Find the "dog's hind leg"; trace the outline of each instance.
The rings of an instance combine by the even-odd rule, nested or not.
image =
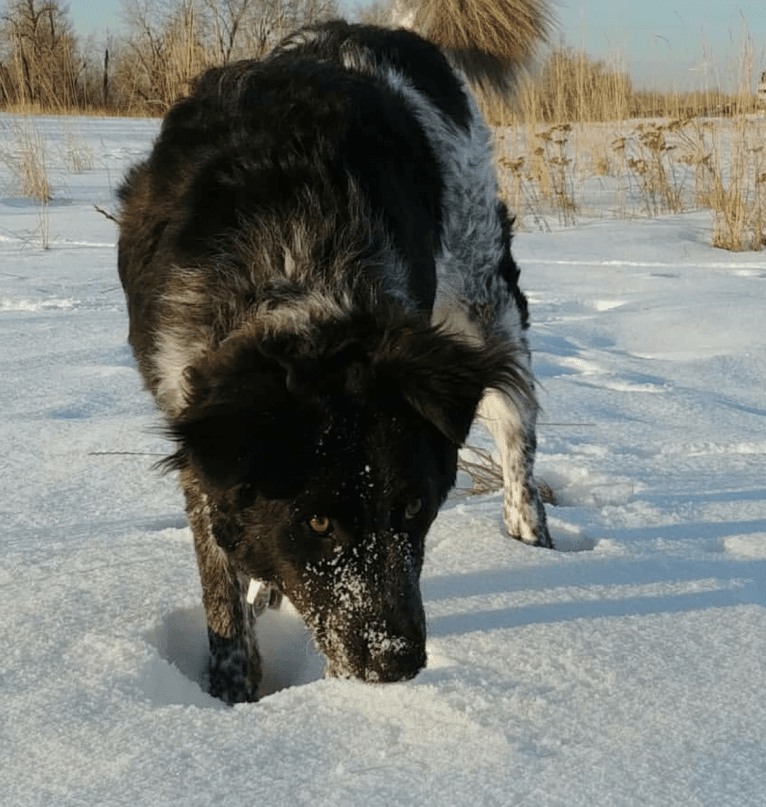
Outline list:
[[[232,569],[225,552],[214,539],[213,516],[207,498],[187,472],[181,475],[187,502],[187,513],[192,530],[203,592],[203,602],[207,621],[210,656],[209,669],[209,693],[230,704],[258,700],[258,683],[261,678],[261,660],[257,645],[256,620],[262,608],[260,603],[251,602],[252,597],[248,595],[249,580]]]
[[[536,448],[536,406],[504,390],[487,389],[480,403],[477,413],[494,438],[498,448],[503,477],[503,517],[510,536],[530,544],[549,548],[553,547],[547,528],[545,511],[533,475],[533,467]]]
[[[505,295],[506,310],[501,313],[498,306],[471,303],[463,298],[447,294],[440,297],[434,310],[434,321],[449,332],[460,335],[473,344],[486,344],[489,339],[496,347],[499,341],[508,352],[510,365],[518,368],[517,384],[510,380],[506,388],[486,388],[475,414],[489,430],[497,444],[503,480],[503,516],[509,535],[528,544],[552,548],[547,526],[545,512],[533,474],[536,445],[536,429],[537,405],[530,366],[530,355],[522,325],[523,317],[513,296]]]
[[[500,226],[499,257],[496,272],[487,276],[482,286],[488,294],[483,303],[478,302],[481,296],[474,292],[473,319],[481,335],[499,337],[519,370],[517,384],[510,383],[505,389],[487,389],[476,412],[493,436],[498,447],[503,478],[503,517],[510,536],[532,545],[553,548],[547,526],[545,511],[533,474],[536,445],[536,425],[538,408],[531,365],[531,357],[525,332],[528,325],[527,299],[518,286],[519,272],[511,253],[511,224],[503,204],[496,207]]]
[[[544,510],[533,475],[536,441],[537,405],[525,331],[527,324],[527,300],[518,287],[519,273],[510,251],[511,225],[504,206],[490,197],[485,202],[485,215],[479,218],[485,230],[481,238],[465,239],[463,260],[455,261],[451,256],[459,254],[459,248],[447,249],[441,261],[441,284],[434,309],[434,322],[476,344],[500,343],[507,352],[510,366],[515,366],[518,372],[515,382],[510,379],[505,389],[487,388],[476,412],[497,442],[502,467],[504,496],[503,515],[510,536],[533,545],[552,547]],[[470,220],[459,208],[453,215],[455,221]],[[456,223],[451,225],[452,234],[461,233]],[[453,234],[452,242],[460,246],[460,240]],[[471,232],[466,224],[464,231]]]

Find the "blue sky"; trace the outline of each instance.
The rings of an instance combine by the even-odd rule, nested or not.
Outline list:
[[[752,67],[754,74],[766,69],[766,2],[762,0],[559,0],[558,13],[560,22],[559,33],[569,45],[582,47],[594,57],[607,58],[614,53],[622,55],[636,84],[663,88],[671,84],[679,89],[736,85],[742,72],[739,65],[746,42],[752,43]]]
[[[637,86],[682,89],[722,86],[732,88],[741,72],[738,66],[743,46],[750,37],[753,47],[753,73],[766,69],[766,0],[552,0],[559,24],[552,41],[583,48],[594,58],[621,58]],[[107,30],[118,32],[121,26],[119,0],[70,0],[70,10],[77,32],[82,36]]]

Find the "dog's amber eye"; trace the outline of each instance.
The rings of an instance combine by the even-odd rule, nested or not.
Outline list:
[[[331,521],[327,516],[319,515],[314,515],[309,521],[309,525],[314,532],[323,535],[330,534],[332,525]]]
[[[405,519],[410,520],[414,518],[421,512],[422,508],[422,501],[420,498],[416,498],[407,503],[404,514]]]

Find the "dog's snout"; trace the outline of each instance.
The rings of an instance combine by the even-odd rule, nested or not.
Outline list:
[[[397,616],[394,624],[394,628],[396,633],[414,644],[424,644],[426,635],[425,616],[422,608],[422,604],[418,600],[417,607],[413,604],[412,608],[405,610]]]
[[[366,679],[371,681],[394,682],[413,678],[426,664],[426,634],[425,617],[419,595],[411,600],[407,598],[391,617],[386,632],[388,638],[380,643],[373,641],[368,643],[369,652]]]
[[[391,683],[411,679],[426,666],[425,643],[414,642],[399,640],[397,651],[371,658],[364,677],[366,681],[382,683]]]

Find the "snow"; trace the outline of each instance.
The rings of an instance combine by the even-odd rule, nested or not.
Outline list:
[[[31,122],[46,140],[54,198],[46,211],[16,194],[13,177],[0,162],[0,536],[0,802],[4,805],[209,805],[215,803],[294,805],[761,805],[766,791],[766,334],[766,259],[759,253],[729,254],[709,246],[710,213],[704,211],[651,219],[583,221],[574,229],[519,233],[514,244],[533,312],[532,348],[543,401],[537,471],[553,488],[560,503],[547,513],[558,553],[512,543],[503,535],[500,494],[451,498],[430,532],[422,585],[429,630],[427,669],[410,682],[381,686],[322,678],[323,663],[289,602],[261,618],[267,694],[259,703],[228,708],[204,693],[205,632],[193,549],[177,484],[150,468],[167,448],[126,346],[127,320],[116,273],[115,226],[92,208],[115,209],[113,193],[125,168],[147,152],[158,123],[144,120],[36,118]],[[67,168],[66,151],[73,141],[91,149],[92,166],[77,174]],[[13,140],[15,118],[0,117],[6,144]],[[489,436],[477,426],[469,442],[490,448]],[[48,218],[49,250],[40,249],[43,219]]]

